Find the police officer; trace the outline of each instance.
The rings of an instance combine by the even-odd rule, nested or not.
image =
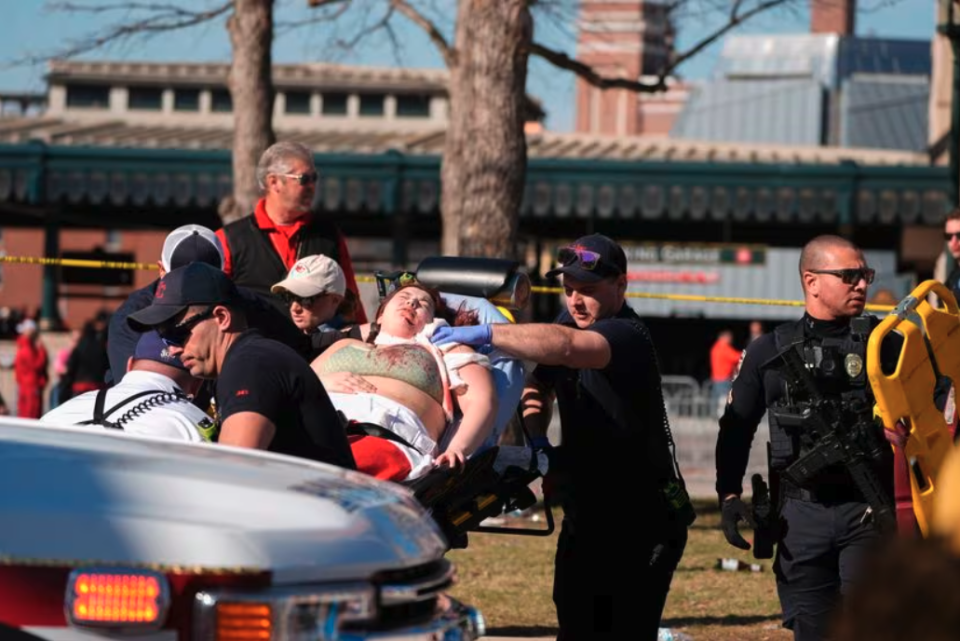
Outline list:
[[[523,398],[524,418],[532,434],[545,435],[554,397],[559,405],[562,442],[550,458],[551,473],[556,479],[565,515],[556,554],[553,596],[559,623],[558,641],[618,639],[655,639],[673,575],[687,543],[687,529],[694,515],[680,477],[662,396],[658,359],[648,330],[625,300],[627,263],[623,249],[609,237],[592,233],[559,250],[558,267],[547,275],[561,275],[566,307],[554,324],[503,324],[440,328],[431,340],[438,344],[453,342],[478,346],[491,344],[505,352],[539,364],[528,381]],[[624,508],[642,515],[644,526],[638,529],[614,523]]]
[[[774,498],[779,504],[775,571],[784,626],[792,630],[797,641],[824,639],[839,594],[849,589],[866,550],[876,541],[892,516],[892,455],[881,427],[872,422],[873,401],[866,377],[865,342],[877,319],[861,316],[875,271],[869,268],[861,251],[845,238],[826,235],[812,239],[802,250],[799,267],[805,302],[805,316],[758,338],[748,346],[722,417],[716,450],[717,482],[724,534],[730,544],[742,549],[751,548],[736,529],[739,521],[753,522],[752,515],[740,498],[752,438],[766,410],[770,427],[769,462]],[[794,467],[788,478],[783,471],[816,447],[816,428],[808,420],[798,420],[817,395],[832,402],[845,427],[863,426],[860,442],[873,455],[864,466],[833,464],[820,469],[807,479]],[[809,373],[806,387],[778,354],[797,355],[800,371]],[[885,368],[896,361],[898,344],[891,340],[882,357]],[[863,490],[872,481],[880,493]]]

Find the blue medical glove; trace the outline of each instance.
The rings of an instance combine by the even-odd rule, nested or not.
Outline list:
[[[442,345],[450,343],[457,343],[466,345],[477,346],[488,344],[492,341],[492,329],[490,324],[482,324],[480,325],[458,327],[441,327],[437,329],[431,338],[431,342],[437,345]]]

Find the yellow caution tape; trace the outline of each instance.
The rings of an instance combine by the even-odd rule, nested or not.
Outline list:
[[[806,304],[802,301],[771,299],[755,299],[749,298],[675,294],[658,294],[638,292],[626,292],[625,297],[648,299],[658,299],[679,301],[746,304],[802,307]],[[558,287],[533,286],[530,290],[535,293],[563,293],[562,289]],[[867,304],[864,308],[869,311],[878,311],[889,312],[895,309],[895,305]]]
[[[628,292],[624,295],[633,298],[671,300],[676,301],[722,303],[803,307],[805,302],[801,301],[696,295],[672,294],[658,294],[638,292]],[[0,263],[12,263],[112,269],[159,269],[156,264],[117,262],[73,259],[0,256]],[[869,304],[864,308],[869,311],[889,312],[894,309],[895,305]],[[530,289],[534,293],[563,293],[562,288],[535,286]],[[376,283],[376,278],[371,276],[356,275],[356,282]]]
[[[157,270],[158,266],[154,264],[123,262],[74,259],[52,258],[22,257],[18,256],[0,256],[0,263],[11,263],[45,265],[88,268],[113,269],[122,269]]]

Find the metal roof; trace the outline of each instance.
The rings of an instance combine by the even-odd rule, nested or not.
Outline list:
[[[786,34],[764,35],[754,34],[734,35],[726,38],[716,66],[716,76],[721,79],[807,78],[816,80],[825,86],[832,86],[836,71],[836,56],[840,38],[837,34],[809,34]]]
[[[695,88],[670,132],[670,138],[687,138],[745,143],[774,143],[784,145],[817,145],[823,141],[824,105],[824,89],[816,79],[770,79],[766,80],[740,80],[711,82]]]
[[[853,148],[769,144],[687,139],[609,136],[569,133],[542,132],[528,134],[528,158],[580,159],[621,161],[783,164],[833,165],[846,162],[868,165],[927,166],[930,158],[923,153]],[[94,123],[83,123],[49,117],[0,118],[0,144],[20,144],[35,140],[56,146],[112,148],[200,150],[229,150],[232,145],[233,130],[223,127],[199,127],[134,125],[110,120]],[[444,130],[440,128],[424,132],[369,130],[341,127],[327,130],[282,130],[277,132],[277,139],[293,139],[303,142],[321,154],[369,155],[395,151],[414,156],[440,156],[443,150]]]
[[[48,81],[52,84],[70,81],[118,83],[129,82],[140,84],[175,83],[179,85],[226,85],[230,67],[228,63],[117,61],[71,61],[55,60],[48,64]],[[345,87],[356,89],[365,87],[390,88],[445,91],[450,72],[444,69],[359,66],[316,62],[297,64],[272,64],[273,83],[278,87],[307,86],[314,88]]]
[[[918,151],[926,148],[929,116],[929,80],[925,77],[868,75],[844,80],[840,96],[840,143],[845,146],[866,147]]]
[[[818,80],[825,88],[836,89],[842,80],[859,73],[914,75],[929,75],[932,69],[930,41],[865,37],[807,33],[803,34],[749,34],[728,36],[719,56],[715,72],[717,79],[808,78]]]

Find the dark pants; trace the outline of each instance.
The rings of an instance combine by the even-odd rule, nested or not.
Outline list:
[[[783,625],[793,631],[795,641],[818,641],[826,638],[830,623],[841,598],[851,587],[864,557],[880,537],[876,528],[868,522],[862,522],[867,506],[864,502],[846,502],[829,505],[792,498],[786,498],[781,510],[781,525],[784,529],[778,548],[774,568],[783,615]]]
[[[555,564],[554,598],[560,630],[557,641],[630,640],[653,641],[657,639],[661,617],[673,575],[685,548],[687,537],[686,527],[661,537],[659,541],[641,542],[645,538],[643,532],[616,532],[616,527],[607,521],[587,526],[581,518],[575,524],[565,518],[559,538]]]

